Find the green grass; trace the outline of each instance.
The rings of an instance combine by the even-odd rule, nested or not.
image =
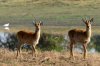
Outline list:
[[[32,0],[23,0],[19,1],[15,0],[13,1],[7,0],[7,1],[0,3],[0,22],[1,24],[5,22],[10,22],[14,24],[18,24],[18,26],[21,22],[21,24],[26,23],[26,24],[31,23],[32,20],[34,20],[34,16],[37,20],[41,20],[43,21],[45,25],[53,25],[53,26],[57,25],[61,26],[72,25],[82,25],[81,22],[81,18],[83,18],[88,17],[86,18],[94,17],[95,22],[94,25],[100,25],[99,21],[100,19],[99,20],[100,14],[99,16],[100,7],[99,9],[100,4],[99,3],[100,1],[96,0],[94,0],[88,1],[90,0],[84,1],[71,1],[65,0],[67,1],[61,0],[53,0],[55,1],[51,0],[52,1],[48,0],[44,1],[45,0],[39,0],[37,1],[33,0],[33,2],[30,1]]]

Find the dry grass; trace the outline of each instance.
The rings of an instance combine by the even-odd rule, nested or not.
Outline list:
[[[24,52],[26,51],[22,52],[21,51],[21,56],[16,59],[15,56],[16,54],[16,50],[14,53],[13,51],[9,51],[6,49],[0,49],[0,66],[99,66],[100,64],[100,54],[96,53],[97,54],[88,54],[88,58],[85,60],[82,59],[82,54],[80,54],[76,52],[75,55],[75,60],[70,60],[69,57],[69,52],[68,51],[64,52],[60,52],[50,51],[41,52],[39,51],[36,58],[32,58],[30,50],[29,52]]]

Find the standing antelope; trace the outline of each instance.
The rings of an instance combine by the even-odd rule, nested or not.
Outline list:
[[[17,58],[18,56],[18,55],[20,52],[21,45],[26,44],[24,43],[31,45],[32,47],[32,57],[33,55],[33,51],[35,54],[36,50],[35,48],[39,41],[40,37],[40,26],[42,25],[41,21],[39,22],[35,23],[37,22],[33,23],[35,26],[35,33],[30,33],[23,31],[21,31],[17,32],[17,36],[19,43],[17,46]]]
[[[85,60],[87,53],[87,48],[86,50],[87,45],[90,41],[91,35],[91,22],[93,22],[93,18],[89,20],[85,20],[83,19],[81,20],[85,23],[86,27],[86,30],[74,29],[70,30],[68,33],[68,34],[70,41],[70,58],[73,58],[73,50],[74,44],[78,43],[78,42],[82,44],[84,52],[83,57]]]

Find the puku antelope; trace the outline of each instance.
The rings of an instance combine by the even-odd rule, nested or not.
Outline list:
[[[35,33],[30,33],[23,31],[21,31],[17,32],[17,36],[19,43],[17,46],[17,54],[16,58],[17,58],[19,53],[20,53],[20,49],[22,45],[26,43],[27,44],[32,46],[32,57],[33,55],[33,51],[36,55],[36,48],[35,48],[39,41],[40,37],[40,32],[41,28],[40,30],[42,23],[41,21],[39,22],[32,23],[35,25]]]
[[[81,43],[83,47],[84,52],[83,57],[85,59],[86,59],[87,51],[86,46],[87,48],[87,44],[90,42],[91,34],[91,22],[93,22],[93,18],[89,20],[85,20],[83,19],[81,20],[85,23],[86,27],[86,30],[74,29],[73,29],[68,32],[68,34],[70,41],[70,58],[74,58],[73,55],[73,50],[74,44],[79,43]]]

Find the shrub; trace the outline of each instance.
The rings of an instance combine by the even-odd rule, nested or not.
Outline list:
[[[96,51],[100,52],[100,35],[94,35],[92,38],[93,43],[95,47]]]
[[[12,50],[15,50],[16,46],[18,42],[15,34],[13,34],[6,32],[0,32],[0,47],[8,48]]]
[[[63,48],[62,43],[65,41],[63,36],[61,35],[56,35],[43,33],[41,36],[38,46],[41,50],[45,51],[46,50],[50,51],[51,50],[61,51]]]

